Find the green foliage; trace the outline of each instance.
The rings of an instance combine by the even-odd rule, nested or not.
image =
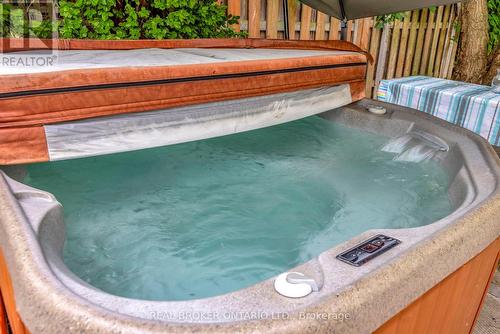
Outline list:
[[[1,37],[21,37],[25,36],[28,32],[28,27],[25,23],[23,10],[18,9],[14,8],[10,5],[1,3],[0,6],[0,10],[1,14],[0,18],[1,32]]]
[[[488,15],[489,31],[489,35],[488,52],[491,53],[497,46],[500,41],[500,0],[488,0]]]
[[[57,23],[41,19],[37,20],[33,18],[28,19],[28,13],[26,9],[8,4],[0,3],[0,37],[20,38],[30,36],[30,37],[49,38],[51,37],[53,32],[57,29]]]
[[[61,21],[59,32],[62,38],[116,39],[176,39],[235,37],[242,36],[231,29],[230,25],[237,23],[239,18],[226,14],[226,6],[218,5],[215,0],[154,0],[150,1],[140,0],[59,0],[59,10]]]
[[[394,13],[385,15],[377,16],[376,19],[375,27],[381,29],[385,26],[384,25],[392,23],[398,20],[403,21],[406,17],[406,13],[402,12],[398,12],[400,13]]]
[[[0,3],[0,37],[7,37],[9,33],[10,17],[10,6]]]
[[[226,14],[226,6],[220,5],[214,0],[70,0],[59,0],[59,19],[54,22],[46,20],[37,21],[29,20],[26,8],[0,3],[0,37],[23,37],[34,36],[42,38],[50,38],[53,32],[58,31],[61,38],[109,39],[181,39],[204,38],[243,37],[245,33],[237,33],[231,28],[231,24],[236,24],[240,18]]]

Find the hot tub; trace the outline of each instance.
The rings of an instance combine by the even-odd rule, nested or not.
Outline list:
[[[366,100],[354,104],[322,113],[324,119],[368,132],[382,134],[390,138],[397,138],[416,131],[437,137],[449,146],[447,152],[437,152],[433,158],[447,173],[450,180],[448,192],[453,210],[449,215],[435,222],[415,228],[369,230],[347,241],[334,246],[309,261],[289,270],[302,273],[315,280],[321,288],[303,298],[288,298],[276,293],[274,286],[274,277],[240,290],[202,299],[170,301],[152,301],[132,299],[115,296],[86,284],[69,271],[62,260],[62,245],[64,241],[64,225],[61,206],[52,195],[14,181],[23,179],[23,167],[12,167],[4,169],[11,177],[2,172],[1,201],[2,212],[0,241],[2,246],[2,292],[14,326],[25,326],[32,333],[75,332],[211,332],[215,333],[228,332],[324,332],[369,333],[379,328],[380,333],[409,323],[403,318],[411,315],[415,333],[436,320],[443,332],[469,332],[490,276],[495,267],[500,245],[498,237],[500,231],[498,182],[499,178],[499,162],[490,146],[476,135],[414,110]],[[400,244],[359,267],[352,266],[335,258],[341,253],[379,233],[400,240]],[[384,115],[374,115],[365,110],[374,104],[384,106],[389,111]],[[419,317],[431,305],[435,305],[431,315]],[[466,311],[454,303],[461,303],[465,297],[468,303]],[[454,311],[443,312],[443,308]]]
[[[163,99],[160,111],[149,105],[135,106],[122,116],[110,111],[121,103],[116,94],[109,105],[104,100],[68,101],[66,113],[56,109],[56,121],[46,114],[54,111],[50,104],[41,103],[46,112],[25,112],[20,124],[13,118],[0,118],[1,132],[11,134],[0,143],[6,154],[0,177],[0,288],[13,333],[193,333],[318,333],[422,332],[469,333],[498,259],[500,226],[499,160],[487,142],[474,134],[412,109],[361,99],[359,87],[365,67],[358,49],[349,49],[347,54],[309,55],[308,62],[331,62],[329,75],[321,65],[302,68],[306,72],[327,75],[315,81],[305,74],[290,88],[274,90],[273,86],[284,72],[264,74],[279,77],[270,81],[266,91],[221,101],[219,97],[193,101],[179,106]],[[191,249],[188,245],[204,245],[203,235],[209,239],[221,237],[217,247],[223,251],[216,264],[231,269],[232,259],[247,240],[267,239],[267,248],[282,250],[273,254],[247,252],[240,271],[229,280],[214,270],[206,287],[197,288],[203,271],[181,272],[186,265],[178,260],[156,274],[155,282],[175,283],[177,290],[164,289],[165,294],[157,295],[131,289],[121,290],[104,283],[127,277],[131,272],[113,272],[114,259],[87,263],[70,242],[86,243],[81,233],[92,232],[98,239],[100,231],[93,228],[95,222],[122,209],[119,218],[133,223],[149,215],[164,220],[165,212],[153,210],[133,197],[142,192],[146,176],[155,196],[160,186],[162,196],[151,202],[158,207],[170,206],[181,223],[175,230],[159,231],[158,235],[176,234],[165,242],[181,245],[174,251],[187,253],[191,259],[202,258],[212,249]],[[223,230],[218,237],[214,225],[197,224],[208,214],[215,223],[225,214],[244,209],[209,201],[210,211],[199,213],[197,204],[229,184],[215,181],[225,178],[239,186],[234,196],[244,202],[255,184],[237,184],[249,174],[267,176],[266,168],[288,181],[294,188],[262,178],[261,206],[254,216],[265,233],[255,237],[250,230]],[[107,241],[88,251],[108,255],[108,247],[125,253],[156,236],[154,228],[146,238],[141,233],[146,227],[136,226],[127,239],[106,229]],[[59,87],[63,79],[51,74],[58,90],[18,96],[4,90],[0,104],[20,113],[27,100],[71,97]],[[388,225],[384,223],[385,208],[416,204],[426,192],[433,192],[426,203],[412,207],[413,215],[405,221],[401,216]],[[151,266],[151,253],[165,251],[161,242],[131,261],[135,268]],[[432,181],[418,194],[394,187],[412,183],[417,177]],[[304,252],[283,261],[287,248],[295,249],[297,240],[306,240]],[[82,175],[90,169],[95,176],[66,180],[65,165]],[[331,192],[332,184],[356,190],[348,199]],[[308,225],[324,224],[323,211],[332,220],[310,239]],[[344,174],[334,174],[336,164],[347,160],[354,166]],[[380,193],[366,196],[364,179],[371,179]],[[237,157],[243,168],[226,172],[224,163]],[[348,226],[360,207],[370,214]],[[300,225],[291,239],[286,223],[294,220]],[[356,70],[338,73],[339,58]],[[124,167],[117,176],[105,169],[106,165]],[[272,197],[287,210],[275,213]],[[359,205],[352,209],[343,203],[354,197]],[[82,80],[96,80],[95,72],[86,72]],[[232,221],[239,228],[251,225],[251,221]],[[276,151],[283,152],[269,160],[258,160]],[[193,183],[192,175],[203,175],[202,183]],[[301,161],[293,160],[293,151],[301,151]],[[280,263],[269,268],[268,256]],[[169,164],[169,155],[184,163]],[[42,165],[23,165],[18,163],[42,161]],[[250,279],[244,275],[245,263],[252,274]],[[257,151],[248,140],[260,140]],[[429,163],[430,169],[415,168],[421,163]],[[386,179],[388,173],[392,188],[384,188]],[[210,263],[197,263],[202,268],[214,268]],[[83,113],[77,106],[93,104]],[[154,147],[189,142],[163,149]],[[191,202],[189,196],[199,191],[200,195]],[[342,225],[330,224],[347,216]],[[328,177],[317,178],[317,168]],[[93,210],[86,210],[87,203],[95,203]],[[392,174],[390,167],[404,166]],[[337,153],[337,144],[348,148]],[[173,84],[154,81],[153,86]],[[102,273],[105,279],[98,282],[95,277]],[[107,110],[96,117],[94,110]],[[401,195],[410,199],[406,202],[398,200]],[[119,260],[128,266],[126,255]],[[124,152],[146,148],[150,151]],[[330,146],[318,151],[326,141]],[[272,65],[281,66],[278,58]],[[263,222],[267,215],[275,218]],[[331,196],[341,199],[332,203]]]

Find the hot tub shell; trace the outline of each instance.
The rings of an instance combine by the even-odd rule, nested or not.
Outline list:
[[[442,293],[434,309],[436,316],[453,301],[459,301],[469,308],[467,319],[453,318],[461,323],[449,333],[469,333],[500,251],[500,163],[494,151],[486,141],[471,132],[415,110],[369,100],[362,101],[320,114],[326,119],[352,127],[393,137],[402,135],[414,128],[439,137],[450,146],[450,150],[434,157],[451,176],[449,191],[454,210],[450,215],[429,225],[407,229],[370,230],[325,252],[308,262],[290,270],[302,272],[316,280],[322,288],[304,298],[292,299],[281,296],[275,292],[272,278],[245,289],[224,295],[194,301],[160,302],[134,300],[113,296],[87,285],[68,270],[62,260],[62,247],[64,240],[64,225],[61,206],[51,194],[25,186],[12,178],[22,179],[22,167],[5,168],[0,177],[0,205],[1,289],[15,333],[65,333],[80,332],[103,333],[233,333],[237,332],[296,333],[330,332],[341,333],[369,333],[379,329],[379,333],[389,332],[412,307],[439,286],[450,294]],[[354,267],[335,259],[337,254],[380,232],[403,241],[400,245],[360,267]],[[367,113],[366,107],[373,104],[385,106],[389,112],[382,116]],[[415,323],[429,322],[429,318],[410,311]],[[451,288],[444,283],[459,272],[461,279]],[[463,293],[469,286],[473,293]],[[193,315],[206,315],[203,320]],[[465,277],[462,268],[469,268]],[[350,319],[340,319],[347,314]],[[420,328],[415,324],[413,332]]]

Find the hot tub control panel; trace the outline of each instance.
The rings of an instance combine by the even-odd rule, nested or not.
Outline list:
[[[380,234],[373,237],[342,253],[336,256],[336,258],[351,265],[356,266],[360,266],[371,260],[381,254],[401,243],[401,241],[391,237],[384,235]]]

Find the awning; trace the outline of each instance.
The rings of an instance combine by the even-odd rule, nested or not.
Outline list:
[[[380,15],[435,6],[437,6],[460,2],[456,0],[300,0],[304,3],[326,14],[342,19],[347,19],[347,20]]]

